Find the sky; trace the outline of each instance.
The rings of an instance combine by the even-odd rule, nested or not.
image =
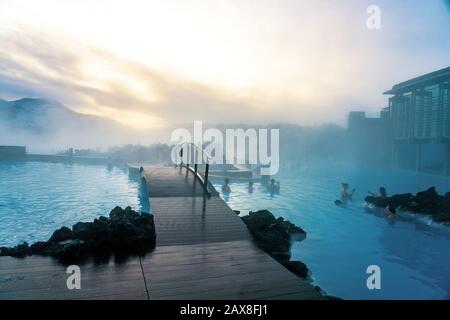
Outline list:
[[[419,75],[450,66],[450,0],[315,0],[167,0],[163,1],[61,0],[0,0],[0,98],[42,97],[59,101],[75,111],[107,117],[136,129],[158,128],[198,120],[216,123],[262,123],[285,122],[307,125],[326,123],[345,124],[348,111],[363,110],[373,114],[387,105],[387,97],[381,94],[397,83]],[[368,6],[373,4],[381,8],[381,30],[369,30],[366,25]]]

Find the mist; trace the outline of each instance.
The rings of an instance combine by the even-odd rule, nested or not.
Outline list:
[[[70,148],[76,150],[76,154],[82,156],[104,156],[138,162],[169,163],[170,159],[169,145],[177,143],[170,140],[172,131],[179,128],[185,128],[193,133],[193,123],[175,124],[161,128],[143,130],[133,129],[106,118],[78,113],[55,101],[43,99],[24,98],[12,101],[0,100],[0,145],[11,145],[26,146],[29,153],[46,154],[64,153]],[[282,123],[268,123],[256,125],[242,124],[227,124],[210,122],[204,124],[204,128],[217,128],[225,134],[225,130],[241,128],[245,130],[249,128],[262,129],[278,129],[280,133],[280,164],[282,168],[295,168],[306,165],[319,164],[325,161],[338,163],[348,161],[348,154],[345,142],[346,128],[333,124],[314,126],[304,126]]]
[[[38,153],[51,154],[71,148],[78,149],[90,149],[100,151],[104,151],[111,147],[127,144],[149,144],[161,141],[164,137],[164,133],[153,130],[138,130],[127,127],[110,119],[78,113],[55,101],[40,99],[26,98],[12,101],[0,100],[0,145],[13,145],[26,146],[29,153]]]

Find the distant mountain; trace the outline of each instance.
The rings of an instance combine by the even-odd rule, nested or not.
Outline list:
[[[88,115],[81,114],[73,111],[58,102],[41,99],[24,98],[19,100],[9,102],[0,99],[0,122],[14,129],[44,134],[48,133],[50,134],[61,129],[66,130],[70,128],[79,130],[93,128],[100,126],[105,129],[119,126],[119,124],[104,118]]]
[[[81,114],[69,109],[59,102],[42,99],[25,98],[14,101],[10,101],[0,100],[0,144],[19,144],[29,146],[31,145],[46,149],[51,146],[52,150],[56,148],[77,147],[96,147],[111,144],[121,143],[128,130],[116,122],[108,119],[96,116]]]

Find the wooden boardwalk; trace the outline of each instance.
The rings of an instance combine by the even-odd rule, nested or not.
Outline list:
[[[289,271],[254,245],[245,225],[223,200],[216,195],[205,197],[202,186],[192,173],[171,167],[145,167],[145,177],[148,185],[151,207],[155,222],[157,235],[157,245],[154,251],[141,258],[133,257],[123,261],[89,261],[81,264],[81,290],[68,290],[66,284],[67,277],[66,267],[50,258],[35,256],[21,259],[0,256],[0,299],[164,299],[168,300],[227,299],[233,300],[246,299],[323,299],[322,295],[310,285]]]

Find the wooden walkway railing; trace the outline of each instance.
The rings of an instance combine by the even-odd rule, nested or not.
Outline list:
[[[150,297],[154,299],[322,299],[323,297],[314,287],[289,271],[255,245],[244,223],[220,197],[216,191],[211,189],[211,196],[205,196],[204,188],[194,182],[199,177],[183,165],[182,169],[170,167],[145,167],[144,171],[149,190],[150,202],[158,236],[156,250],[143,261]]]

